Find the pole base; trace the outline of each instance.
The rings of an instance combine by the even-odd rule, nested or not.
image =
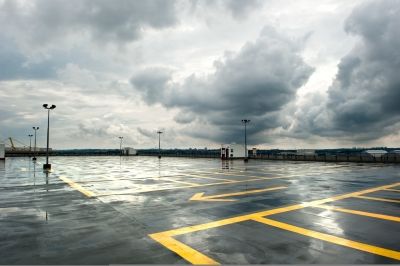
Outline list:
[[[248,158],[245,158],[244,161],[245,162],[247,163],[248,162]]]
[[[43,170],[51,170],[51,164],[43,164]]]
[[[158,155],[158,158],[161,159],[161,155]]]

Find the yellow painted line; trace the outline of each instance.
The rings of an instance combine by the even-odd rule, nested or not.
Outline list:
[[[247,215],[242,215],[244,216],[239,216],[231,218],[224,219],[207,223],[175,229],[162,232],[155,234],[165,234],[163,235],[168,236],[172,237],[175,236],[204,230],[219,227],[226,225],[232,224],[249,220],[251,217]]]
[[[252,220],[272,226],[299,234],[318,239],[328,242],[347,247],[382,256],[398,260],[400,260],[400,252],[371,245],[347,239],[323,233],[284,223],[262,217],[257,217]]]
[[[243,171],[241,170],[237,170],[225,169],[221,171],[220,169],[210,169],[210,171],[198,170],[195,172],[210,174],[223,174],[227,175],[237,173],[243,173]]]
[[[347,213],[364,216],[381,219],[393,221],[398,222],[400,222],[400,217],[393,216],[380,214],[367,212],[355,210],[348,209],[337,207],[322,205],[317,205],[319,206],[315,206],[315,207],[329,210],[342,212]]]
[[[176,183],[184,184],[194,186],[199,185],[201,184],[188,182],[177,180],[176,180],[169,178],[160,177],[160,179],[173,182]],[[157,178],[152,178],[155,179]]]
[[[209,179],[213,180],[224,181],[231,182],[231,180],[229,179],[217,178],[205,176],[193,174],[187,174],[183,176],[197,177],[195,178]]]
[[[89,190],[84,188],[80,185],[68,178],[64,176],[59,176],[60,179],[69,185],[73,188],[77,190],[83,194],[88,197],[93,197],[97,196],[93,192]]]
[[[189,262],[193,264],[204,265],[219,265],[219,263],[210,258],[203,254],[179,241],[178,241],[171,237],[165,234],[159,233],[149,235],[151,238],[165,246],[168,246],[170,250],[174,252]]]
[[[383,189],[386,191],[399,192],[400,192],[400,190],[398,189]]]
[[[191,198],[189,199],[192,201],[196,200],[197,201],[236,201],[232,199],[219,199],[221,198],[234,196],[245,195],[263,192],[277,190],[286,188],[288,187],[282,186],[279,187],[276,187],[260,189],[243,191],[239,192],[229,193],[216,195],[208,196],[204,196],[204,192],[202,193],[197,193]]]
[[[378,201],[389,202],[400,203],[400,200],[389,199],[383,198],[374,197],[364,196],[355,196],[355,198],[358,198],[365,199]]]
[[[400,185],[400,183],[394,183],[396,184],[387,185],[379,187],[373,188],[351,193],[328,198],[299,204],[292,205],[264,211],[238,216],[232,218],[228,218],[215,221],[203,224],[175,229],[170,230],[163,232],[168,234],[170,236],[180,235],[197,231],[209,229],[243,221],[249,220],[255,217],[259,217],[282,213],[300,209],[307,207],[311,207],[338,200],[343,199],[350,198],[355,196],[373,192],[381,190],[384,188],[389,188],[395,186]]]
[[[369,193],[392,187],[399,186],[400,183],[396,183],[387,185],[363,190],[342,195],[340,195],[324,199],[283,207],[278,208],[255,213],[228,218],[206,223],[202,224],[184,227],[170,230],[162,232],[149,235],[154,239],[158,241],[156,236],[162,235],[164,237],[171,237],[175,236],[209,229],[245,221],[270,215],[287,212],[304,208],[309,207],[315,206],[329,202],[335,201]],[[170,250],[174,251],[176,244],[176,240],[168,242],[169,238],[164,238],[160,243]],[[179,252],[180,256],[183,252],[186,257],[184,257],[186,260],[191,261],[190,255],[187,255],[194,249],[189,248],[185,254],[185,246],[179,246],[184,249]]]
[[[281,177],[266,177],[250,175],[238,174],[233,173],[219,172],[211,172],[201,171],[204,173],[213,174],[217,174],[229,176],[246,177],[251,178],[264,179],[268,180],[269,179],[273,179],[290,178],[285,176]]]
[[[266,179],[260,179],[256,178],[258,179],[237,180],[232,180],[228,182],[220,182],[204,184],[194,185],[183,186],[175,187],[159,188],[155,189],[151,189],[139,191],[136,193],[147,193],[151,192],[162,191],[180,189],[187,189],[192,188],[203,187],[221,185],[227,185],[239,183],[251,182],[258,181],[262,181]],[[102,196],[120,195],[124,195],[128,194],[130,195],[133,193],[111,193],[107,194],[100,194],[96,196]]]

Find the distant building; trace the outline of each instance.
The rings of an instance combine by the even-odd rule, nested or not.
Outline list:
[[[252,156],[256,157],[257,155],[257,148],[252,148]]]
[[[0,143],[0,160],[4,160],[5,158],[5,145],[4,143]]]
[[[123,154],[127,156],[133,156],[137,155],[137,150],[136,150],[133,148],[129,147],[125,147],[123,150]]]
[[[296,151],[292,151],[288,150],[290,151],[282,151],[278,153],[281,155],[297,155],[297,152]]]
[[[229,144],[222,144],[221,147],[221,159],[232,159],[243,158],[248,156],[248,153],[245,149],[244,145],[236,144],[237,143],[233,143]]]
[[[296,153],[298,155],[316,155],[316,154],[314,149],[298,149]]]
[[[376,158],[381,158],[382,156],[387,154],[388,152],[385,150],[367,150],[363,152],[367,154],[368,154]]]

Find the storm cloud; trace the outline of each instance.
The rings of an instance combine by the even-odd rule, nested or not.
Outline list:
[[[104,0],[86,0],[74,1],[52,0],[20,1],[6,0],[0,5],[0,21],[12,36],[15,32],[19,33],[24,32],[30,40],[34,42],[43,43],[55,38],[62,37],[71,34],[84,36],[88,34],[97,41],[104,42],[116,41],[119,42],[128,42],[138,39],[141,35],[141,31],[146,27],[161,29],[173,25],[178,21],[175,12],[175,1],[171,0],[151,0],[141,1],[119,0],[112,1]],[[6,23],[12,21],[12,23]]]
[[[397,0],[386,0],[384,1],[371,1],[365,2],[354,10],[345,23],[345,31],[359,38],[358,42],[348,54],[340,60],[337,75],[328,91],[327,100],[312,101],[306,112],[301,113],[304,130],[320,136],[328,136],[361,141],[379,138],[397,131],[400,126],[400,73],[400,6]],[[314,103],[324,103],[319,105]]]
[[[214,62],[215,72],[205,76],[201,76],[194,74],[186,78],[184,82],[179,84],[172,81],[170,69],[156,68],[148,68],[134,75],[131,80],[133,86],[146,102],[150,104],[159,103],[169,108],[177,107],[182,111],[174,121],[185,124],[196,117],[215,129],[213,133],[204,128],[203,138],[211,138],[216,141],[237,141],[242,136],[240,120],[244,118],[252,119],[253,125],[248,128],[254,142],[263,142],[261,132],[285,125],[280,113],[284,106],[293,100],[297,89],[305,84],[314,69],[307,65],[298,54],[300,50],[299,45],[293,40],[276,32],[273,28],[265,27],[256,41],[247,43],[236,53],[225,53],[223,59]],[[202,131],[197,134],[202,135]]]
[[[323,0],[319,1],[295,0],[284,2],[277,0],[151,0],[145,1],[109,0],[0,0],[0,135],[26,141],[34,125],[44,129],[47,121],[42,103],[57,104],[51,118],[53,147],[119,147],[119,136],[124,136],[124,145],[134,145],[138,148],[158,147],[157,129],[163,129],[162,140],[170,147],[213,147],[226,142],[243,143],[243,119],[251,119],[248,129],[248,142],[261,148],[326,147],[342,147],[347,145],[384,146],[397,146],[400,140],[399,80],[400,14],[398,0]],[[39,144],[45,143],[45,130],[39,130]]]

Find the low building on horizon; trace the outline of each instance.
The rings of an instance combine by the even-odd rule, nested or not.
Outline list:
[[[374,157],[375,158],[380,158],[388,153],[386,150],[367,150],[362,153],[364,153],[368,154]]]
[[[124,147],[123,151],[123,155],[130,156],[136,156],[137,154],[137,150],[133,148],[129,147]]]
[[[222,160],[229,159],[237,159],[244,158],[248,156],[248,151],[246,151],[244,145],[240,144],[233,143],[229,144],[221,144],[221,158]]]

